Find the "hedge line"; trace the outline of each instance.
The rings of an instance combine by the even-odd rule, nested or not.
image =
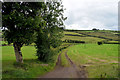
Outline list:
[[[85,41],[84,41],[72,40],[66,39],[62,42],[71,43],[85,43]]]

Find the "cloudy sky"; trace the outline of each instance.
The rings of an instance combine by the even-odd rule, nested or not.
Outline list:
[[[63,2],[64,8],[66,8],[64,15],[68,17],[66,21],[65,20],[66,29],[74,29],[83,30],[87,30],[95,28],[102,30],[104,29],[107,30],[107,29],[110,30],[117,30],[118,28],[118,4],[119,0],[62,0]]]

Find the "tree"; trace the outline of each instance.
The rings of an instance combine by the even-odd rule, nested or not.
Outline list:
[[[34,3],[28,2],[3,2],[2,9],[2,15],[3,13],[2,19],[4,36],[5,40],[8,41],[9,44],[12,43],[14,48],[16,59],[17,62],[23,62],[21,48],[24,44],[27,45],[35,41],[37,50],[37,55],[39,60],[41,60],[46,61],[48,58],[48,56],[51,56],[51,51],[50,47],[55,47],[59,46],[62,41],[60,39],[62,35],[61,36],[62,30],[58,27],[63,26],[63,22],[66,18],[63,17],[63,11],[64,13],[63,7],[61,2],[55,2],[51,0],[50,2],[45,2],[47,3],[41,2],[32,2]]]
[[[43,61],[47,62],[46,61],[50,60],[53,54],[50,48],[52,47],[55,48],[59,46],[60,46],[61,42],[62,43],[61,39],[63,30],[59,27],[63,27],[64,25],[63,21],[67,19],[67,18],[63,16],[63,12],[64,12],[63,6],[61,1],[57,2],[55,2],[51,0],[50,2],[46,2],[42,11],[40,11],[40,15],[41,15],[45,24],[44,25],[40,24],[39,29],[37,32],[38,36],[37,35],[37,40],[35,41],[37,50],[37,55],[39,60]]]
[[[23,45],[24,44],[28,45],[29,44],[33,42],[34,38],[33,39],[34,30],[36,27],[35,22],[36,24],[36,20],[35,17],[37,16],[38,12],[38,10],[42,8],[42,3],[40,2],[41,3],[32,2],[34,3],[26,2],[3,2],[2,7],[2,19],[3,27],[1,27],[5,30],[3,30],[4,34],[4,37],[7,42],[8,40],[9,45],[11,43],[13,43],[14,51],[15,51],[16,61],[22,63],[23,63],[22,52],[21,53],[21,48]]]
[[[93,28],[92,30],[94,31],[98,31],[100,29]]]

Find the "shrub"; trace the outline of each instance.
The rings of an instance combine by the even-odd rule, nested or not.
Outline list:
[[[75,40],[69,40],[67,39],[62,42],[71,43],[85,43],[85,41],[81,41]]]
[[[7,46],[8,44],[6,41],[2,41],[2,46]]]
[[[99,42],[96,44],[101,45],[102,45],[102,42]]]

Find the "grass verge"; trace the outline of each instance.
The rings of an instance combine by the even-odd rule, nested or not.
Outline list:
[[[66,58],[65,54],[67,51],[67,49],[66,49],[62,51],[61,54],[61,65],[65,67],[69,67],[70,65],[70,64]]]
[[[2,49],[2,78],[34,78],[39,77],[39,76],[44,74],[52,70],[52,68],[53,70],[56,62],[57,56],[57,54],[54,56],[53,57],[55,61],[53,62],[48,62],[46,63],[38,61],[36,55],[35,57],[36,48],[35,50],[34,46],[24,46],[22,49],[23,56],[24,62],[23,64],[17,63],[16,62],[14,51],[13,47],[11,46],[3,46]]]

